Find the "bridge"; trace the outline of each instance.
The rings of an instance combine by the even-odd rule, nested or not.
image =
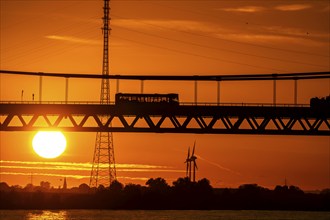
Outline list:
[[[7,131],[59,130],[66,131],[91,132],[103,131],[112,132],[145,132],[168,133],[188,133],[211,134],[256,134],[279,135],[326,135],[330,136],[330,111],[320,109],[315,111],[308,106],[271,106],[237,105],[230,106],[226,105],[215,106],[209,105],[182,105],[169,107],[137,105],[133,108],[118,105],[84,104],[14,103],[0,103],[0,115],[4,116],[4,120],[1,124],[0,131]],[[107,115],[107,121],[102,121],[103,117]]]
[[[220,103],[181,103],[176,106],[151,105],[147,103],[142,103],[131,105],[117,105],[113,103],[91,103],[71,102],[67,100],[62,102],[50,102],[38,101],[28,102],[0,101],[0,114],[1,118],[0,131],[23,131],[46,130],[56,130],[82,132],[142,132],[165,133],[187,133],[210,134],[244,134],[267,135],[299,135],[330,136],[330,112],[328,108],[312,108],[308,105],[291,104],[284,105],[274,104]],[[274,100],[276,100],[276,80],[285,80],[330,79],[330,72],[314,73],[285,74],[242,75],[232,76],[124,76],[116,75],[106,76],[96,75],[62,74],[52,73],[52,74],[10,71],[0,71],[0,73],[11,74],[22,74],[40,76],[72,78],[72,77],[91,78],[133,79],[141,81],[141,91],[143,91],[143,80],[191,80],[195,81],[204,80],[214,81],[231,80],[274,80]]]

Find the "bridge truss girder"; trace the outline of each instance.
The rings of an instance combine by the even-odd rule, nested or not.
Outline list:
[[[330,112],[323,109],[312,109],[308,107],[267,107],[245,106],[178,106],[132,105],[118,106],[114,105],[66,104],[0,104],[0,112],[1,118],[0,131],[22,131],[45,130],[57,130],[77,132],[142,132],[165,133],[187,133],[210,134],[245,134],[268,135],[303,135],[330,136]]]

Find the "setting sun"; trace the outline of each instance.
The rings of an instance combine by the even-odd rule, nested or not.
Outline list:
[[[66,139],[62,132],[58,131],[39,131],[34,137],[32,143],[34,151],[41,157],[46,158],[55,158],[59,156],[65,151],[66,145]]]

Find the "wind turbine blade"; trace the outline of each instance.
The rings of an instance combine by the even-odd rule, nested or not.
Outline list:
[[[190,157],[190,147],[188,147],[188,154],[187,159],[191,158]]]
[[[197,164],[194,160],[194,165],[196,169],[198,169]]]
[[[195,147],[196,141],[194,143],[192,154],[193,157],[194,155]]]

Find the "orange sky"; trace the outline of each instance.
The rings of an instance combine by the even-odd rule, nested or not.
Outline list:
[[[115,74],[130,74],[190,75],[270,73],[329,71],[330,2],[326,0],[309,1],[142,1],[111,0],[110,73]],[[184,165],[187,149],[196,139],[197,145],[196,152],[199,157],[197,178],[207,177],[215,187],[236,187],[244,183],[254,183],[271,188],[287,179],[289,184],[293,184],[305,189],[320,189],[330,187],[330,137],[322,137],[231,135],[155,134],[114,133],[115,154],[118,167],[117,174],[119,181],[144,184],[147,178],[163,176],[170,183],[184,174]],[[1,0],[0,69],[45,72],[100,73],[102,66],[102,14],[103,1],[29,1]],[[43,180],[49,181],[56,187],[61,184],[61,176],[67,175],[69,186],[89,181],[89,164],[92,160],[95,138],[95,133],[65,133],[68,140],[67,150],[60,158],[49,160],[39,158],[32,150],[31,142],[34,132],[0,132],[1,180],[13,184],[27,185],[33,172],[34,185]],[[221,82],[221,102],[272,103],[272,82]],[[21,100],[21,90],[24,90],[24,100],[31,101],[33,92],[39,99],[38,88],[39,82],[37,77],[2,75],[0,79],[0,100]],[[99,101],[100,80],[70,79],[69,101]],[[157,93],[175,92],[180,94],[180,101],[191,102],[194,98],[194,84],[190,82],[148,82],[144,82],[144,92]],[[298,103],[307,104],[311,97],[330,95],[330,80],[298,81]],[[59,101],[65,98],[65,79],[43,78],[43,100]],[[198,100],[202,102],[216,102],[216,83],[204,82],[198,85]],[[278,82],[277,103],[293,103],[293,82]],[[140,83],[135,81],[120,81],[119,92],[140,92]],[[117,81],[111,81],[111,96],[113,101]],[[34,164],[30,162],[45,162],[46,164]]]

